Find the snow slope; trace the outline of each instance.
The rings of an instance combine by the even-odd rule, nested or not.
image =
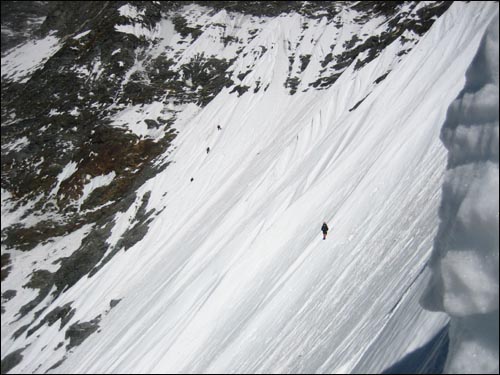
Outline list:
[[[2,57],[2,71],[7,71],[8,73],[4,76],[9,79],[19,80],[21,82],[26,82],[31,74],[55,53],[60,47],[59,41],[54,35],[50,35],[40,40],[29,40],[17,47],[12,51],[6,57]],[[3,72],[1,77],[4,77]]]
[[[116,256],[91,278],[83,278],[53,303],[62,306],[72,301],[76,312],[70,322],[87,322],[99,316],[100,330],[72,350],[63,363],[48,373],[285,373],[321,373],[380,372],[432,338],[448,321],[446,314],[423,311],[417,302],[438,222],[438,208],[447,155],[438,137],[448,107],[463,87],[465,72],[474,56],[483,33],[498,4],[485,2],[456,3],[438,20],[416,47],[398,63],[399,41],[385,49],[380,56],[357,72],[351,65],[329,90],[298,92],[291,97],[283,86],[289,65],[287,43],[297,25],[286,18],[276,18],[260,41],[267,47],[266,58],[257,61],[245,83],[254,84],[258,78],[270,87],[238,96],[225,89],[206,106],[186,120],[168,158],[173,164],[139,189],[136,207],[149,192],[148,209],[164,210],[152,222],[144,239]],[[57,324],[40,330],[36,342],[23,336],[12,342],[2,332],[2,343],[7,353],[24,348],[23,361],[11,371],[18,373],[45,372],[65,356],[64,336]],[[134,209],[117,217],[113,233],[122,233],[133,225]],[[320,226],[325,220],[331,229],[326,242],[321,239]],[[373,82],[391,69],[389,76],[378,85]],[[111,311],[109,301],[122,299]],[[321,59],[313,55],[311,64]]]

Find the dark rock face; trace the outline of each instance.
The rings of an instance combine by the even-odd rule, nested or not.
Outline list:
[[[22,353],[25,349],[19,349],[5,356],[1,361],[1,372],[2,374],[6,374],[8,372],[22,361],[23,357]]]
[[[3,292],[1,298],[2,296],[1,303],[2,303],[1,308],[1,314],[5,313],[5,309],[4,304],[5,303],[9,301],[16,296],[17,292],[16,290],[5,290],[7,291]]]
[[[35,332],[42,326],[46,324],[51,327],[56,321],[61,320],[60,330],[62,329],[75,313],[75,310],[71,308],[71,303],[68,303],[61,307],[57,307],[49,313],[42,319],[38,325],[27,331],[27,336],[31,335]]]
[[[165,126],[164,137],[157,140],[143,139],[122,129],[111,126],[106,118],[110,113],[108,107],[115,100],[125,103],[146,103],[158,98],[158,93],[165,89],[155,85],[148,94],[140,90],[131,95],[127,84],[122,96],[118,98],[125,72],[134,62],[136,48],[146,43],[127,34],[115,32],[115,24],[123,21],[117,10],[123,2],[51,2],[43,7],[49,14],[38,31],[41,36],[54,32],[64,40],[59,50],[24,84],[8,80],[2,84],[2,124],[12,123],[11,114],[15,113],[14,125],[2,126],[2,144],[26,137],[29,145],[21,150],[2,150],[2,188],[10,192],[18,202],[27,202],[36,197],[41,197],[25,216],[34,213],[56,216],[63,220],[43,220],[29,227],[18,224],[2,230],[2,242],[5,247],[28,251],[51,238],[71,233],[86,224],[105,225],[91,232],[78,251],[71,256],[60,260],[61,268],[54,274],[42,270],[35,273],[27,287],[40,289],[40,295],[21,309],[21,316],[35,308],[47,295],[54,284],[57,288],[56,295],[90,272],[101,259],[107,248],[105,241],[110,231],[112,217],[119,211],[125,211],[135,198],[135,189],[167,165],[153,165],[152,161],[167,150],[176,133],[170,126],[172,122],[155,119],[148,120]],[[109,186],[95,190],[79,208],[69,203],[81,196],[85,183],[92,178],[111,173],[117,175]],[[82,68],[91,68],[96,58],[101,61],[105,71],[100,78],[91,82],[76,71]],[[63,168],[70,162],[77,162],[77,170],[71,177],[61,183],[55,197],[50,194]],[[160,18],[160,9],[153,4],[144,4],[146,23],[154,24]],[[158,81],[169,76],[169,69],[162,70],[151,73]],[[5,268],[2,263],[2,279],[6,278],[10,269],[5,253]],[[72,36],[88,29],[93,31],[86,37],[75,40]],[[157,59],[151,63],[151,70],[161,61]],[[124,52],[111,55],[117,48]],[[17,4],[7,4],[7,8],[15,8]],[[77,116],[68,113],[77,108]],[[145,233],[147,225],[143,224],[141,234]],[[43,287],[38,281],[45,279]],[[118,59],[124,66],[117,66]]]
[[[75,323],[68,328],[65,335],[66,339],[69,339],[70,341],[67,347],[68,350],[74,347],[79,345],[93,333],[99,328],[100,315],[94,319],[88,322],[79,323]]]
[[[110,309],[114,308],[121,300],[122,299],[113,299],[115,300],[111,300],[110,303]]]
[[[9,300],[16,296],[17,292],[14,290],[7,290],[3,293],[2,294],[2,299]]]
[[[35,289],[39,289],[39,293],[37,297],[33,300],[26,304],[22,306],[19,312],[20,318],[24,317],[27,313],[34,309],[49,293],[53,285],[53,274],[46,270],[35,270],[31,275],[30,281],[22,287],[25,287]]]
[[[4,281],[7,277],[12,267],[10,266],[11,262],[10,257],[11,259],[11,257],[10,253],[5,253],[1,254],[1,281]]]

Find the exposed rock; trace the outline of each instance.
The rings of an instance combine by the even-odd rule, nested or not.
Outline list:
[[[47,372],[55,369],[59,367],[64,363],[67,358],[67,356],[63,356],[63,358],[58,361],[52,366],[47,370]]]
[[[8,301],[15,297],[17,293],[17,291],[15,290],[7,290],[3,293],[2,294],[2,299]]]
[[[21,362],[23,358],[22,352],[23,352],[25,348],[21,349],[19,349],[5,356],[1,361],[1,371],[2,375],[7,373]]]
[[[1,280],[2,282],[6,279],[12,268],[10,265],[11,263],[11,259],[10,261],[11,256],[10,253],[5,253],[1,255]]]
[[[71,318],[75,314],[76,310],[71,308],[72,303],[68,303],[61,307],[58,306],[45,316],[39,324],[27,332],[27,336],[31,335],[44,325],[52,326],[57,320],[61,320],[60,330],[62,329]]]
[[[38,295],[35,299],[24,305],[20,309],[18,314],[20,319],[25,316],[28,312],[32,311],[40,302],[44,300],[49,293],[53,285],[54,275],[50,272],[46,270],[35,270],[32,274],[29,282],[22,287],[27,288],[38,289],[40,290]]]
[[[89,322],[75,323],[67,329],[65,334],[65,338],[70,340],[69,344],[65,347],[69,351],[72,347],[80,345],[86,339],[99,328],[100,315],[95,318]]]
[[[357,107],[358,109],[358,106],[362,104],[362,102],[370,95],[368,95],[356,103],[353,107],[349,109],[349,112],[354,111]]]
[[[114,299],[110,301],[110,309],[114,308],[120,301],[121,303],[121,299]]]
[[[2,295],[2,299],[1,304],[2,302],[1,310],[1,314],[5,313],[5,309],[4,304],[16,296],[17,292],[16,290],[6,290]]]

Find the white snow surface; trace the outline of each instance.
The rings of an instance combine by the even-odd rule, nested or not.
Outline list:
[[[127,212],[118,214],[108,243],[116,245],[120,235],[135,224],[133,217],[143,195],[151,193],[147,209],[159,211],[144,238],[127,251],[121,251],[92,278],[84,278],[60,295],[38,319],[42,319],[54,307],[71,302],[76,313],[67,324],[90,321],[100,314],[99,330],[67,354],[64,347],[68,342],[58,324],[40,328],[35,335],[11,340],[10,334],[31,320],[32,315],[9,325],[24,299],[16,296],[2,318],[2,356],[24,347],[23,360],[11,373],[367,373],[380,372],[429,341],[448,321],[447,314],[423,310],[417,302],[427,276],[426,269],[439,223],[438,210],[446,165],[446,151],[439,138],[447,109],[465,85],[465,74],[478,48],[482,36],[499,5],[492,2],[455,2],[407,56],[397,57],[402,47],[398,40],[358,72],[351,65],[329,90],[299,90],[292,97],[284,87],[289,65],[288,42],[295,44],[301,17],[287,16],[259,22],[251,17],[231,18],[232,25],[246,35],[244,28],[257,27],[263,30],[248,45],[249,52],[261,43],[267,50],[261,58],[243,52],[233,67],[236,74],[252,69],[242,82],[253,87],[240,97],[226,88],[205,107],[188,106],[174,125],[180,132],[168,157],[172,164],[138,190],[136,203]],[[310,21],[310,44],[303,43],[303,53],[313,54],[300,88],[306,89],[332,41],[346,41],[356,31],[346,26],[338,36],[324,20]],[[142,121],[162,113],[161,102],[120,112],[114,125],[127,126],[138,134],[154,138]],[[171,22],[162,21],[154,32],[162,37],[153,54],[174,41]],[[203,33],[178,61],[215,45]],[[323,242],[320,229],[323,220],[331,227],[328,238]],[[390,74],[379,85],[373,82],[389,70]],[[253,92],[258,80],[268,90]],[[122,299],[117,306],[110,310],[110,299]],[[370,22],[362,29],[367,33],[377,25]],[[48,371],[54,364],[65,357],[63,364]],[[129,115],[136,124],[126,123]]]
[[[29,40],[20,46],[13,49],[5,56],[2,56],[1,63],[1,75],[2,79],[16,81],[23,83],[27,81],[33,72],[52,56],[60,47],[60,43],[58,38],[52,35],[49,35],[42,39],[37,39]]]
[[[82,38],[90,33],[91,33],[92,30],[88,30],[86,31],[85,31],[73,37],[73,39],[77,40]]]
[[[78,163],[73,161],[73,162],[68,163],[59,174],[57,178],[57,182],[55,187],[52,190],[50,194],[52,196],[56,195],[58,193],[61,183],[72,176],[78,169]]]
[[[138,11],[137,7],[134,6],[129,4],[126,4],[119,8],[118,10],[121,16],[123,16],[132,19],[141,18],[138,16],[142,16],[146,15],[144,10],[140,11]]]
[[[439,232],[436,238],[431,265],[433,277],[423,301],[423,305],[433,310],[444,311],[451,316],[450,349],[446,366],[447,373],[499,373],[499,34],[498,11],[482,40],[480,47],[466,75],[466,86],[449,108],[442,132],[442,139],[448,150],[448,167],[443,187],[442,203],[440,212],[441,222]]]
[[[117,114],[113,115],[113,120],[112,125],[129,130],[140,137],[156,139],[160,138],[164,136],[164,130],[165,126],[158,126],[158,128],[149,128],[145,120],[152,120],[157,121],[158,119],[163,117],[163,113],[166,109],[164,104],[161,102],[152,102],[151,104],[130,106],[118,112]]]
[[[151,31],[149,27],[144,27],[141,21],[143,21],[145,17],[145,10],[139,11],[134,5],[126,4],[118,9],[120,15],[126,18],[130,24],[115,25],[115,31],[131,34],[136,36],[139,38],[143,37],[149,39],[155,39],[158,35],[159,30],[157,28]]]
[[[2,149],[10,151],[15,150],[20,150],[26,147],[30,143],[27,137],[22,137],[10,143],[6,144],[2,144]]]
[[[116,173],[113,171],[105,175],[96,176],[90,179],[83,187],[82,195],[79,199],[77,203],[78,207],[80,207],[95,189],[105,186],[109,185],[113,180],[116,176]]]

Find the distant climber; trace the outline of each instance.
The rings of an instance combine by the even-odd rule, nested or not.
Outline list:
[[[193,182],[194,180],[194,178],[190,178],[192,179],[189,181]]]
[[[221,128],[220,125],[217,125],[217,128],[220,132]]]
[[[329,229],[326,223],[327,222],[324,222],[321,228],[321,230],[323,233],[323,240],[325,240],[327,235],[327,233]]]
[[[207,155],[210,151],[210,147],[207,147],[207,151],[206,149],[207,153]]]

